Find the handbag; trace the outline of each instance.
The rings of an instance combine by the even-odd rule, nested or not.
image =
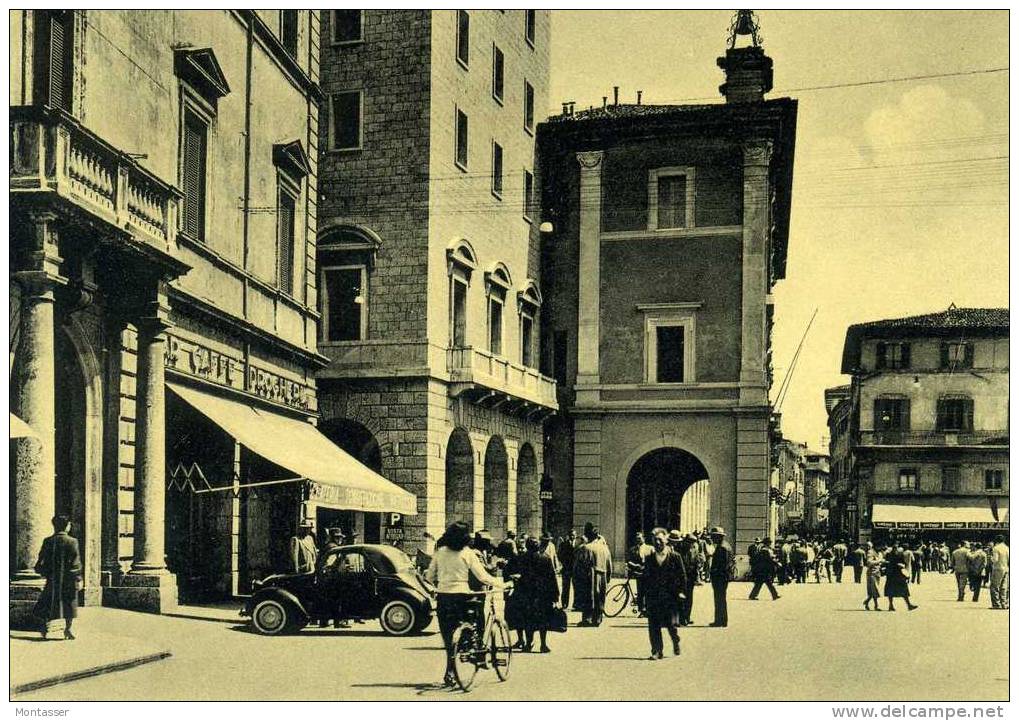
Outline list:
[[[567,614],[564,608],[554,608],[549,612],[548,625],[548,630],[557,633],[563,633],[567,632],[568,626]]]

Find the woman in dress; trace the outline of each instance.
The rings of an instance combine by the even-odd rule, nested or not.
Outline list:
[[[549,653],[550,649],[547,644],[547,634],[553,609],[558,605],[558,589],[554,567],[550,558],[543,553],[539,539],[529,537],[526,542],[526,549],[520,570],[521,576],[515,587],[513,597],[517,603],[521,626],[525,635],[523,650],[528,652],[532,651],[535,631],[540,635],[540,653]]]
[[[885,594],[889,602],[889,611],[895,611],[894,602],[894,597],[900,597],[904,599],[909,610],[914,610],[919,607],[911,603],[909,595],[909,580],[906,574],[906,560],[902,543],[898,543],[885,554],[885,571],[886,577]]]
[[[503,589],[512,586],[489,574],[473,549],[469,548],[470,535],[467,523],[455,522],[436,543],[436,549],[426,573],[426,579],[437,588],[437,617],[446,652],[446,668],[443,682],[447,687],[456,685],[453,661],[452,637],[455,630],[466,617],[471,601],[477,597],[470,587],[471,576],[487,586]]]
[[[880,581],[882,565],[882,557],[880,553],[875,550],[871,542],[866,542],[866,548],[864,562],[866,569],[866,579],[867,597],[864,602],[865,609],[870,610],[870,604],[872,600],[874,604],[874,610],[880,611],[878,603],[880,596]]]

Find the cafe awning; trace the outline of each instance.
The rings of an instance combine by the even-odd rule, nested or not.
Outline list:
[[[416,497],[365,466],[333,443],[309,423],[284,416],[267,410],[169,382],[168,387],[179,397],[224,430],[243,446],[273,463],[312,483],[311,499],[336,508],[370,512],[397,512],[413,516],[417,511]]]
[[[1005,497],[990,496],[986,497],[930,497],[882,499],[874,501],[872,515],[873,528],[925,530],[963,530],[1008,529],[1009,498]]]
[[[10,415],[10,422],[9,431],[11,439],[26,437],[33,437],[37,435],[31,427],[27,423],[11,412]]]

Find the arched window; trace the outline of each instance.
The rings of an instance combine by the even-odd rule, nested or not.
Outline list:
[[[542,297],[538,283],[529,277],[525,282],[524,289],[517,293],[517,302],[520,325],[520,355],[521,363],[527,367],[534,367],[538,355],[536,351],[537,339],[536,321],[542,302]]]
[[[487,308],[488,348],[495,355],[503,355],[503,343],[505,308],[507,295],[512,285],[512,278],[506,265],[498,261],[485,272],[485,284]]]
[[[367,340],[370,302],[370,276],[382,241],[376,233],[365,227],[351,224],[330,226],[320,231],[318,245],[319,307],[322,317],[320,334],[322,342],[345,342]]]
[[[464,347],[468,345],[467,328],[467,293],[473,272],[477,267],[477,255],[469,242],[461,238],[456,238],[447,245],[447,267],[449,276],[450,320],[450,346],[455,347]]]

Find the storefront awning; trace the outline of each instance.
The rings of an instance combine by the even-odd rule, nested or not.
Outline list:
[[[1009,498],[993,496],[988,497],[958,497],[900,498],[877,501],[873,504],[872,522],[873,528],[928,530],[953,530],[1009,529]]]
[[[311,494],[312,499],[337,508],[370,512],[398,512],[408,515],[416,514],[416,497],[373,471],[331,442],[311,424],[255,407],[169,382],[168,387],[178,396],[224,430],[249,450],[313,483]]]
[[[33,437],[37,435],[29,425],[13,413],[10,413],[10,425],[9,430],[11,439],[26,437]]]

